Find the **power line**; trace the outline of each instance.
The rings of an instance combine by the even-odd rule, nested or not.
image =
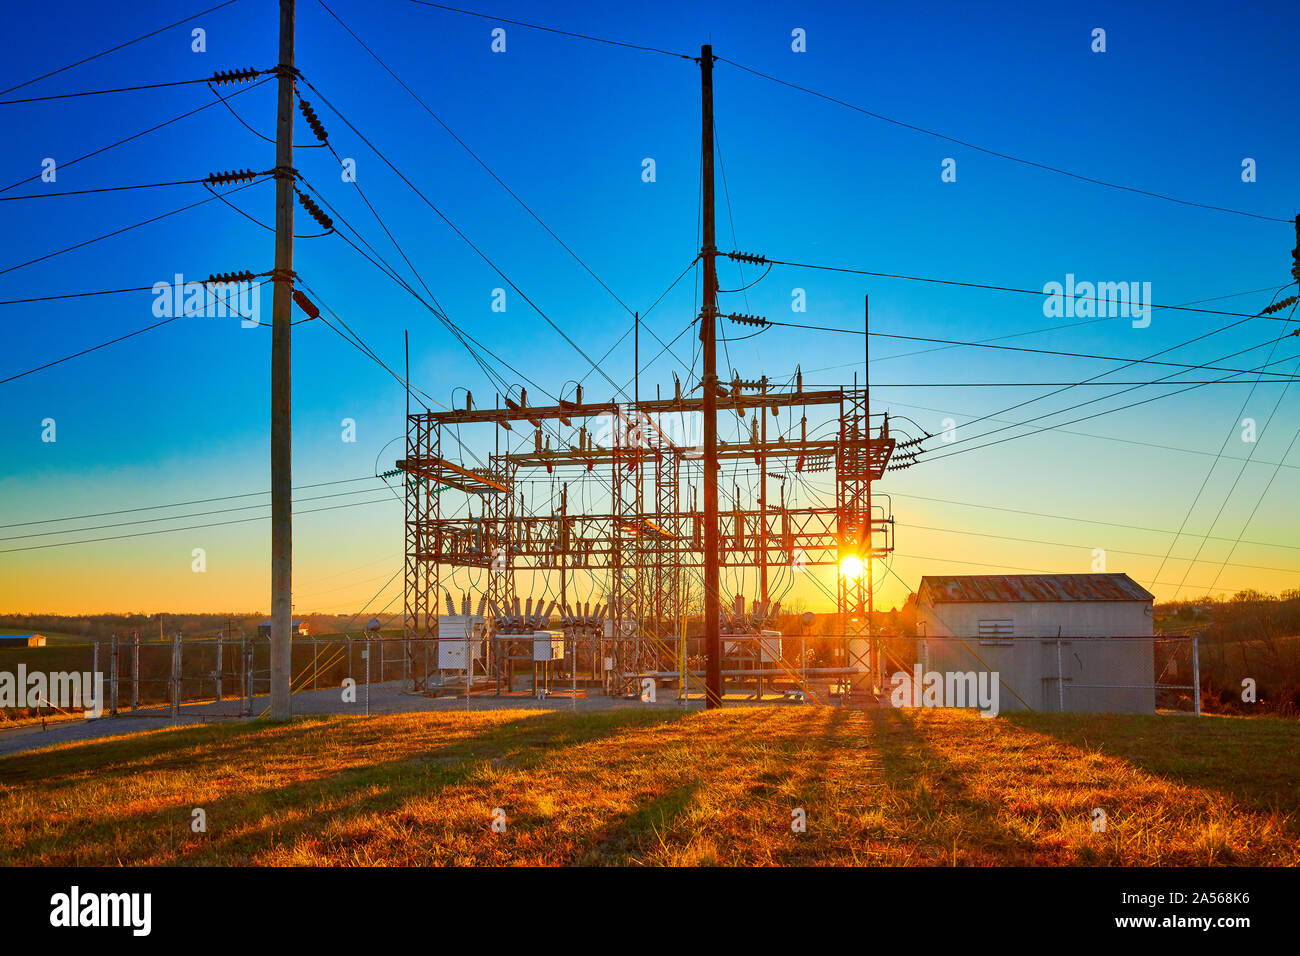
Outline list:
[[[88,297],[133,292],[152,291],[153,285],[148,286],[79,292],[6,300],[0,300],[0,306],[4,305],[21,304],[58,300],[72,298]]]
[[[1236,423],[1247,406],[1255,390],[1254,385],[1233,420],[1234,424],[1229,430],[1206,474],[1195,496],[1184,517],[1179,534],[1186,525],[1200,500],[1202,494],[1215,470],[1237,426]],[[1224,502],[1209,529],[1212,531],[1229,499],[1246,468],[1246,463],[1243,463],[1241,470],[1224,500]],[[1178,534],[1170,543],[1169,547],[1154,577],[1158,577],[1165,564],[1169,560],[1173,549],[1178,539]],[[1269,354],[1270,360],[1282,338],[1281,333],[1273,342]],[[1198,558],[1205,542],[1202,540],[1196,554]],[[1278,400],[1279,405],[1287,389],[1284,389]],[[1181,588],[1181,584],[1175,589],[1174,596],[1176,597],[1178,592]],[[1293,307],[1288,319],[1294,315],[1295,308]],[[1250,450],[1252,456],[1257,445]],[[1272,413],[1270,413],[1269,422],[1272,418]],[[1275,412],[1278,405],[1274,405]],[[1186,573],[1183,578],[1186,579]]]
[[[650,313],[695,266],[699,259],[698,254],[648,308],[645,312],[641,313],[637,321],[643,323]],[[597,362],[602,364],[627,337],[633,333],[634,326],[629,326],[601,357]],[[675,343],[680,337],[680,333],[669,343],[665,344],[655,336],[662,347],[651,363],[670,349],[671,344]],[[674,352],[670,352],[674,359],[690,374],[691,370]],[[578,381],[579,385],[583,384],[590,376],[593,370],[588,370]],[[643,371],[650,366],[646,365],[640,370]],[[648,331],[650,326],[645,326]],[[628,386],[625,382],[624,389]]]
[[[119,540],[206,528],[269,520],[270,516],[254,517],[175,528],[108,536],[98,538],[27,546],[0,550],[0,554]],[[317,513],[380,503],[392,503],[394,499],[386,497],[369,501],[357,502],[300,511],[295,511],[293,515]]]
[[[227,0],[223,2],[170,24],[64,66],[0,92],[0,95],[4,95],[104,56],[117,51],[202,16],[216,11],[232,4],[238,0]]]
[[[257,503],[235,507],[215,509],[210,511],[148,518],[140,518],[124,521],[92,526],[25,533],[0,537],[0,542],[30,538],[39,538],[71,534],[76,534],[105,529],[209,516],[270,507],[270,503]],[[371,493],[372,489],[366,488],[299,499],[303,501],[316,501]]]
[[[1203,333],[1183,342],[1159,350],[1145,357],[1146,360],[1153,359],[1160,355],[1175,351],[1241,325],[1248,321],[1247,317],[1213,330]],[[990,418],[1054,396],[1077,386],[1073,384],[1056,390],[984,415],[967,423],[968,425],[977,423]],[[1058,411],[1036,416],[1018,424],[1025,424],[1088,404],[1092,404],[1114,396],[1104,396],[1101,398],[1092,400],[1088,402],[1077,404]],[[1082,384],[1094,381],[1132,366],[1136,361],[1128,361],[1116,367],[1096,374],[1084,380]],[[1251,351],[1263,345],[1257,345],[1211,361],[1215,362]],[[1015,426],[1006,426],[1002,428],[994,429],[974,437],[981,438],[1002,431]],[[1174,372],[1162,378],[1171,378],[1183,372]],[[1133,389],[1124,389],[1114,395],[1122,394]],[[1274,300],[1278,293],[1274,292]],[[1267,310],[1267,306],[1260,314]]]
[[[209,76],[191,79],[156,83],[117,88],[79,91],[41,96],[7,100],[0,100],[0,106],[22,104],[82,97],[148,90],[211,82],[215,77]],[[250,77],[264,74],[271,71],[259,70],[251,73]]]
[[[1084,382],[1062,381],[1020,381],[972,382],[872,382],[872,388],[1003,388],[1026,387],[1090,387],[1129,386],[1138,387],[1165,384],[1194,385],[1256,385],[1261,383],[1244,379],[1221,378],[1212,380],[1181,380],[1174,384],[1164,379],[1141,381],[1090,381]],[[1263,379],[1262,384],[1276,383],[1289,384],[1297,380],[1294,374],[1286,373],[1286,377]],[[1236,374],[1250,375],[1256,372],[1244,370]],[[1280,376],[1285,373],[1260,372],[1264,374]]]
[[[929,283],[984,290],[1033,295],[1041,298],[1051,294],[1040,290],[1036,290],[930,277],[886,273],[842,267],[779,260],[764,256],[752,257],[757,262],[849,274]],[[1172,305],[1148,303],[1146,308],[1191,312],[1203,314],[1253,318],[1259,317],[1277,319],[1277,316],[1195,308],[1189,305]],[[1107,303],[1113,301],[1108,297],[1074,295],[1073,299]],[[1283,288],[1295,283],[1287,283]]]
[[[106,239],[111,238],[131,230],[150,224],[210,202],[214,200],[250,187],[263,180],[259,179],[230,189],[224,194],[215,194],[206,199],[200,200],[162,214],[135,223],[51,253],[46,254],[0,270],[0,276],[21,268],[44,261]]]
[[[509,388],[503,377],[489,367],[471,343],[528,384],[546,394],[544,389],[464,331],[449,318],[402,248],[368,199],[358,186],[358,192],[412,272],[433,301],[433,305],[423,299],[415,289],[392,268],[364,237],[331,204],[303,179],[304,183],[371,252],[366,252],[344,233],[336,230],[337,235],[433,314],[463,346],[490,381],[502,390],[508,392]],[[417,391],[439,404],[419,388],[412,386]],[[362,342],[358,347],[365,351],[369,350]]]
[[[772,325],[861,336],[865,334],[875,337],[889,339],[939,343],[957,347],[970,347],[1072,358],[1120,362],[1130,365],[1137,364],[1148,364],[1188,369],[1235,372],[1241,374],[1256,374],[1253,370],[1230,369],[1212,365],[1203,365],[1162,361],[1150,358],[1135,358],[1047,349],[997,345],[985,342],[957,340],[880,332],[865,333],[863,329],[850,329],[779,322],[768,322]],[[1273,375],[1280,375],[1283,373],[1263,373]]]
[[[773,82],[822,99],[885,122],[949,142],[989,155],[1089,183],[1159,199],[1182,205],[1233,214],[1266,221],[1291,223],[1293,219],[1272,217],[1230,208],[1185,200],[1167,195],[1086,176],[1057,167],[994,150],[929,129],[894,119],[842,100],[756,70],[725,57],[719,55],[716,59]]]
[[[156,510],[266,495],[271,493],[267,491],[262,491],[227,495],[162,504],[56,518],[37,519],[23,522],[0,525],[0,529],[5,529],[42,524],[107,517],[144,511]],[[294,490],[304,490],[341,484],[372,480],[376,476],[366,475],[352,478],[294,486]]]
[[[1275,465],[1274,470],[1243,525],[1241,530],[1236,537],[1212,583],[1211,588],[1216,585],[1224,569],[1240,544],[1245,534],[1272,486],[1286,459],[1290,454],[1292,449],[1300,438],[1300,427],[1294,434],[1287,448],[1280,457],[1279,462]]]
[[[1057,428],[1058,433],[1099,440],[1129,444],[1137,446],[1209,457],[1213,457],[1215,453],[1198,449],[1187,448],[1108,435],[1102,435],[1063,428]],[[895,401],[891,401],[889,405],[930,412],[949,416],[962,413],[949,409],[941,409]],[[1260,461],[1259,464],[1279,464],[1283,467],[1300,469],[1300,465]],[[1010,424],[1017,424],[1007,420],[994,417],[987,420]],[[1229,460],[1243,460],[1232,456],[1224,456]]]
[[[189,316],[177,315],[107,341],[12,375],[0,380],[1,385],[52,367],[161,327],[177,320]],[[246,320],[250,318],[233,311],[230,317],[238,317]],[[111,290],[114,291],[149,291],[153,287],[146,287],[141,290]],[[72,295],[91,295],[107,293],[78,293]],[[251,287],[256,288],[266,283],[260,282]],[[39,301],[37,300],[13,300],[17,301]],[[56,298],[63,298],[68,296],[61,296]]]
[[[222,100],[215,100],[158,124],[70,160],[61,163],[58,169],[65,169],[84,160],[117,147],[187,118],[218,104]],[[249,85],[236,90],[230,94],[230,98],[252,90],[270,81],[274,77],[266,77]],[[36,173],[32,175],[0,189],[0,194],[41,177],[43,173]]]
[[[455,133],[388,65],[381,57],[377,54],[322,0],[317,1],[377,62],[527,213],[630,315],[634,311],[590,268],[584,260],[547,225],[530,206],[526,203],[480,158],[476,152]]]
[[[620,47],[656,53],[685,60],[694,61],[695,57],[650,46],[631,43],[558,29],[554,28],[462,9],[423,0],[411,0],[420,5],[480,18],[511,24],[550,33],[597,42]]]
[[[83,195],[110,192],[204,183],[206,179],[185,180],[129,185],[93,188],[89,189],[53,192],[7,197],[0,197],[0,201],[11,201]]]
[[[585,351],[529,297],[466,235],[408,178],[317,89],[308,81],[304,80],[317,96],[400,178],[464,241],[517,293],[580,355],[617,390],[617,383],[587,355]]]
[[[1082,544],[1036,539],[971,530],[903,523],[902,526],[915,530],[980,537],[1016,542],[1067,548],[1084,551],[1089,551],[1095,547],[1093,544]],[[1294,574],[1300,569],[1242,564],[1231,564],[1237,568]],[[1106,547],[1107,552],[1143,557],[1160,558],[1161,554]],[[1197,562],[1197,558],[1190,559],[1188,570]]]
[[[1030,432],[1019,435],[1015,435],[989,442],[949,452],[924,460],[935,461],[969,451],[977,450],[1020,438],[1029,437],[1040,432],[1054,429],[1062,425],[1074,424],[1078,422],[1124,410],[1170,397],[1192,389],[1203,387],[1199,385],[1192,385],[1174,392],[1167,393],[1114,408],[1107,409],[1062,423],[1039,427]],[[1103,401],[1116,395],[1111,395],[1081,403],[1040,416],[1017,424],[1023,425],[1042,418],[1049,417],[1098,401]],[[996,429],[992,431],[968,440],[975,440],[1005,429]],[[1296,356],[1289,357],[1265,364],[1278,364],[1295,358]]]
[[[1136,531],[1167,535],[1178,535],[1179,531],[1169,528],[1158,528],[1077,516],[1033,511],[986,504],[891,491],[887,496],[986,510],[1032,517],[1098,525]],[[1300,551],[1300,545],[1291,545],[1260,541],[1244,541],[1248,545]],[[1219,541],[1228,541],[1233,539],[1208,535],[1187,535],[1193,537]]]
[[[0,380],[0,385],[13,381],[98,350],[153,330],[177,320],[180,316],[174,316],[102,343],[9,376]]]

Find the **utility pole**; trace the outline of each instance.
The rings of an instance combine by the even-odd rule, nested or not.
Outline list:
[[[271,362],[271,622],[270,713],[272,720],[285,720],[291,716],[292,550],[291,390],[291,309],[293,289],[293,203],[294,191],[293,142],[295,0],[280,0],[280,22],[275,180],[276,195]]]
[[[719,571],[720,548],[719,543],[716,345],[717,292],[714,191],[713,67],[714,59],[710,44],[701,47],[700,65],[702,76],[702,211],[704,286],[701,320],[704,453],[704,611],[704,632],[706,648],[706,709],[722,707]]]
[[[865,543],[865,552],[867,587],[867,624],[870,676],[870,684],[877,690],[883,688],[881,654],[874,628],[874,589],[873,566],[874,547],[871,466],[871,447],[869,351],[869,295],[864,295],[864,419],[867,454],[866,517],[862,538]]]

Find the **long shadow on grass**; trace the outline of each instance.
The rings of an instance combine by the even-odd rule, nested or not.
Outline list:
[[[1291,827],[1300,831],[1300,741],[1300,721],[1272,718],[1197,717],[1176,715],[1036,714],[1017,713],[1000,718],[1016,725],[1025,733],[1052,738],[1082,752],[1094,752],[1123,761],[1147,773],[1187,787],[1224,794],[1244,808],[1261,811],[1280,811],[1292,814]]]
[[[713,741],[729,744],[725,755],[713,763],[707,754],[694,757],[689,763],[664,765],[651,780],[657,790],[641,803],[584,839],[585,847],[573,861],[580,864],[639,863],[663,850],[668,857],[657,862],[671,862],[685,854],[685,861],[690,863],[690,846],[701,837],[707,842],[726,839],[722,834],[712,832],[707,822],[692,828],[681,821],[695,809],[700,794],[717,792],[724,783],[737,787],[733,804],[719,808],[723,814],[738,813],[759,817],[761,827],[770,830],[761,845],[772,848],[772,837],[790,833],[790,811],[794,806],[807,806],[837,748],[836,730],[847,721],[847,714],[840,709],[811,708],[798,714],[805,719],[792,726],[787,715],[778,716],[779,708],[768,707],[733,711],[725,716],[708,718],[696,713],[689,740],[693,750]],[[628,763],[643,771],[642,761],[653,759],[636,754],[606,768],[615,773]],[[635,751],[638,740],[627,740],[628,751]],[[755,762],[762,760],[770,766],[759,772]],[[728,773],[738,774],[726,782],[717,778]],[[744,721],[740,734],[732,720]],[[778,796],[783,787],[793,793]]]
[[[1002,858],[996,861],[1015,864],[1032,862],[1036,846],[1001,823],[999,805],[971,796],[972,790],[965,783],[966,772],[957,767],[946,752],[953,744],[949,741],[944,750],[930,745],[915,712],[900,709],[884,708],[868,712],[879,745],[884,775],[895,799],[903,804],[898,811],[912,823],[912,834],[918,849],[924,851],[919,863],[951,863],[962,848],[962,842]],[[948,818],[954,813],[960,814],[955,821]]]
[[[137,735],[99,739],[56,745],[54,750],[28,751],[0,757],[0,781],[7,785],[31,785],[45,799],[86,784],[88,777],[98,786],[152,771],[174,769],[192,771],[235,760],[246,754],[254,736],[259,744],[286,745],[321,734],[320,725],[332,718],[309,718],[284,725],[262,720],[216,725],[198,725],[144,732]]]
[[[397,812],[404,802],[470,780],[489,769],[526,768],[565,747],[575,746],[653,720],[664,720],[663,713],[615,711],[573,718],[570,714],[538,712],[489,723],[480,733],[456,737],[430,749],[260,791],[235,794],[203,804],[211,830],[207,835],[189,835],[190,802],[171,801],[170,806],[126,820],[106,820],[89,827],[69,827],[53,838],[39,836],[28,841],[13,855],[19,859],[44,858],[51,862],[78,862],[77,847],[113,839],[113,851],[125,862],[155,856],[160,845],[167,845],[171,862],[252,862],[258,853],[269,848],[290,846],[299,836],[324,833],[333,823],[375,812]],[[291,736],[300,737],[329,729],[309,726]],[[423,826],[429,821],[405,820],[399,812],[395,822]],[[238,739],[222,748],[239,752]],[[258,743],[277,747],[281,737]],[[128,835],[127,845],[115,842]]]

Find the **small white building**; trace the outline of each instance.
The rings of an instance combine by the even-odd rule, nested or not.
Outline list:
[[[1153,595],[1123,573],[1070,574],[923,576],[917,595],[918,662],[925,671],[945,672],[991,671],[1000,675],[1000,710],[1155,713]]]

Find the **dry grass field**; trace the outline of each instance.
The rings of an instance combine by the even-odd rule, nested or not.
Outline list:
[[[966,711],[847,711],[807,706],[682,714],[628,710],[590,713],[499,711],[301,719],[288,724],[236,723],[141,734],[0,758],[0,864],[137,864],[626,864],[1161,865],[1300,864],[1300,723],[1274,719],[1028,715],[986,720]],[[191,832],[193,808],[206,811],[207,833]],[[806,833],[792,832],[792,810],[806,813]],[[1106,812],[1106,832],[1093,832],[1092,810]],[[505,832],[493,832],[492,816],[504,811]]]

